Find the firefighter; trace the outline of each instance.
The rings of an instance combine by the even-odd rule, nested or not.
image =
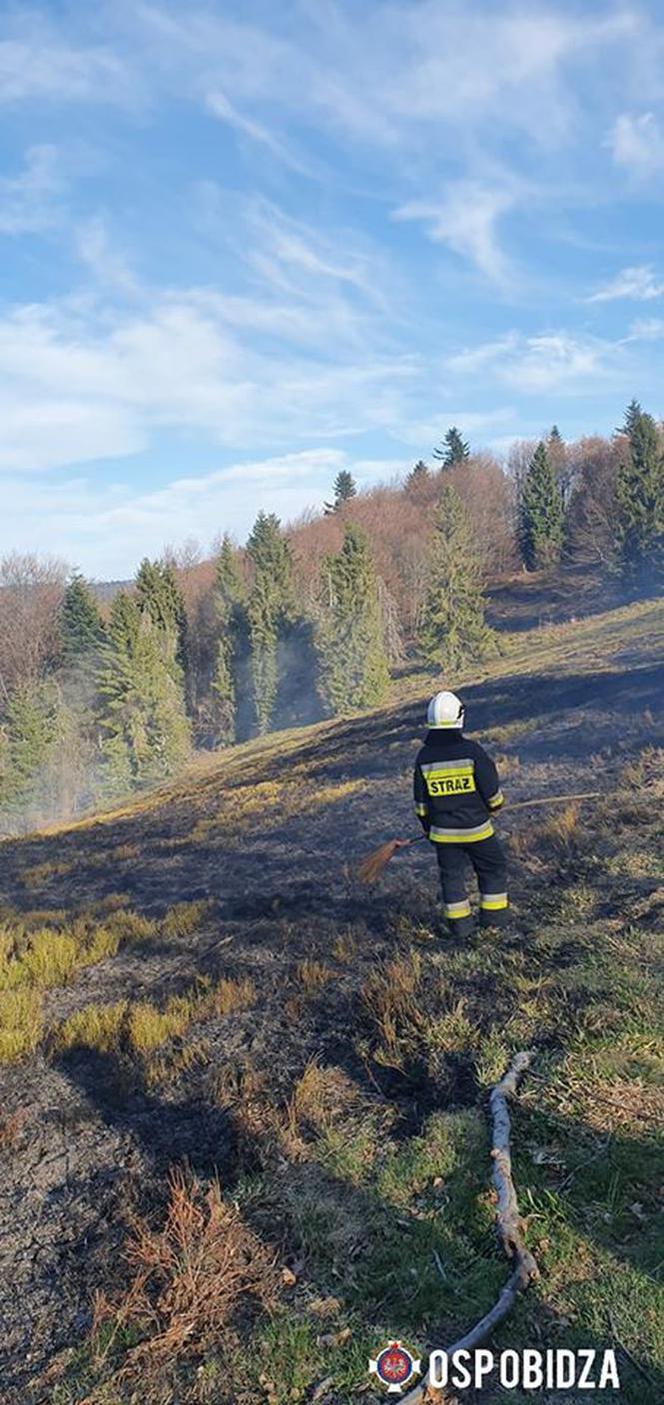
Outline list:
[[[507,920],[508,902],[505,853],[493,829],[492,816],[504,803],[495,764],[479,743],[464,736],[465,707],[453,692],[442,691],[432,698],[427,711],[428,733],[416,760],[414,775],[414,796],[416,812],[429,839],[436,847],[446,922],[451,933],[464,937],[474,929],[466,886],[466,867],[469,860],[477,876],[480,894],[480,927],[503,926]]]

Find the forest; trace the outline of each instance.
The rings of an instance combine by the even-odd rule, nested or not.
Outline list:
[[[518,572],[557,574],[585,570],[630,598],[661,588],[664,556],[664,428],[633,399],[615,433],[567,442],[555,425],[541,442],[516,441],[503,464],[487,452],[474,452],[454,426],[441,444],[396,482],[359,492],[350,471],[339,472],[325,506],[288,525],[260,510],[244,547],[222,534],[209,557],[193,542],[141,562],[133,582],[116,585],[87,581],[69,562],[9,552],[0,563],[0,833],[13,834],[120,802],[129,794],[156,786],[178,772],[197,750],[222,748],[263,733],[382,704],[395,669],[418,662],[449,682],[501,648],[500,636],[487,617],[487,590]]]

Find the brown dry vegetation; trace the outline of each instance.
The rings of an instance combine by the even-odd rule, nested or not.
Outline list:
[[[162,793],[111,817],[4,845],[1,1025],[4,1038],[0,1170],[7,1206],[0,1299],[5,1320],[3,1386],[9,1405],[157,1405],[284,1405],[318,1399],[336,1405],[371,1399],[366,1360],[387,1337],[400,1336],[424,1353],[464,1330],[493,1302],[507,1272],[493,1235],[484,1096],[516,1048],[534,1045],[537,1059],[514,1114],[515,1172],[541,1282],[497,1334],[496,1345],[617,1345],[625,1399],[660,1405],[664,1372],[657,1276],[664,1252],[657,1242],[661,1045],[656,968],[664,875],[658,860],[663,760],[654,730],[658,615],[651,605],[522,636],[465,692],[472,728],[503,751],[514,909],[511,928],[458,943],[437,935],[436,872],[425,845],[397,857],[371,893],[354,880],[354,857],[411,825],[410,768],[420,733],[426,677],[405,677],[392,707],[364,717],[264,739],[211,760]],[[599,803],[509,816],[509,800],[599,788]],[[273,819],[256,829],[247,793],[253,779],[274,797]],[[98,931],[121,933],[114,949],[82,962]]]

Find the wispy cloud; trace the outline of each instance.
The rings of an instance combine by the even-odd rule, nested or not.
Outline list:
[[[450,184],[440,202],[415,201],[404,205],[395,211],[394,218],[398,220],[421,220],[426,224],[432,240],[446,244],[457,254],[471,260],[482,274],[495,283],[505,283],[510,275],[510,265],[500,245],[497,228],[500,217],[513,207],[514,194],[478,182],[465,180]]]
[[[50,143],[29,148],[26,154],[24,168],[21,174],[0,179],[0,234],[12,235],[41,232],[50,228],[56,223],[59,215],[59,200],[65,188],[65,183],[61,170],[58,149]]]
[[[104,216],[97,215],[81,223],[75,234],[76,246],[80,258],[103,289],[111,289],[123,295],[136,296],[139,291],[139,284],[124,255],[115,248]]]
[[[267,149],[273,157],[291,169],[301,174],[311,174],[311,167],[294,153],[282,138],[278,136],[268,127],[254,118],[244,115],[234,106],[223,92],[218,90],[207,94],[205,101],[208,111],[253,142]]]
[[[593,303],[627,299],[637,301],[648,301],[657,299],[664,295],[664,281],[657,277],[652,266],[640,265],[624,268],[607,284],[588,297],[586,301]]]
[[[57,483],[50,478],[12,480],[5,485],[11,494],[7,523],[12,544],[34,550],[52,551],[54,541],[69,544],[69,558],[94,578],[132,574],[141,556],[159,554],[165,543],[195,537],[207,545],[223,530],[245,536],[260,505],[288,521],[308,506],[318,509],[329,494],[332,481],[341,468],[348,468],[361,486],[387,480],[405,468],[404,460],[360,458],[335,447],[319,445],[296,452],[262,458],[238,459],[222,470],[176,478],[165,487],[141,492],[126,484],[109,486],[84,477],[69,478]]]
[[[589,384],[595,385],[613,373],[619,345],[566,332],[544,333],[527,336],[514,331],[503,337],[464,351],[448,359],[446,365],[449,369],[472,376],[480,369],[501,384],[529,395],[556,393],[561,394],[587,394]]]
[[[625,341],[655,341],[664,339],[664,318],[647,318],[637,320],[631,324]]]
[[[610,148],[615,162],[639,178],[652,176],[664,169],[664,130],[653,112],[649,111],[640,115],[622,114],[616,119],[607,139],[607,144]]]
[[[134,68],[126,52],[118,53],[110,46],[69,43],[43,14],[17,7],[12,20],[5,20],[5,37],[0,43],[0,103],[7,105],[32,101],[69,104],[79,102],[123,104],[136,102],[139,89]]]
[[[416,370],[412,356],[365,350],[354,358],[340,357],[336,346],[318,346],[316,354],[301,355],[296,347],[283,345],[278,359],[239,333],[224,299],[213,293],[195,289],[177,294],[153,292],[150,303],[124,313],[93,310],[90,314],[66,303],[18,308],[0,321],[0,373],[3,432],[0,466],[6,469],[43,469],[145,450],[156,429],[199,430],[216,445],[256,447],[358,433],[380,426],[395,425],[406,417],[403,401]]]

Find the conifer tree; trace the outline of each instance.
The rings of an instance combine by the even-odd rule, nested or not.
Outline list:
[[[616,492],[619,511],[617,546],[621,572],[625,580],[637,584],[645,582],[649,576],[660,579],[664,563],[664,449],[654,419],[639,408],[631,417],[630,453],[618,470]],[[631,403],[626,418],[630,416],[635,402]]]
[[[102,790],[106,797],[120,796],[127,788],[152,784],[173,774],[186,760],[190,751],[190,731],[185,712],[181,685],[174,676],[172,664],[164,658],[162,629],[156,625],[149,611],[141,611],[136,600],[121,592],[113,600],[108,627],[108,638],[100,680],[102,707]]]
[[[65,589],[59,610],[59,626],[64,662],[71,665],[98,653],[104,637],[104,629],[100,611],[96,599],[84,578],[79,572],[75,572]]]
[[[2,811],[15,818],[18,814],[27,814],[40,808],[41,790],[46,778],[47,765],[53,748],[60,700],[58,688],[53,680],[37,680],[19,686],[8,700],[5,716],[5,765],[1,801]]]
[[[449,468],[468,459],[470,455],[470,451],[468,443],[464,441],[457,427],[453,425],[445,434],[442,446],[433,449],[433,457],[440,462],[443,468]]]
[[[446,674],[452,674],[464,665],[481,659],[495,650],[495,638],[485,621],[485,604],[482,586],[482,573],[469,522],[460,496],[452,486],[445,484],[442,490],[436,516],[429,563],[429,586],[423,609],[418,642],[425,658],[430,664],[440,666]]]
[[[217,558],[214,603],[217,626],[219,631],[215,670],[212,685],[215,702],[214,711],[218,745],[229,745],[236,739],[237,727],[238,684],[246,647],[247,624],[244,606],[245,589],[236,554],[229,536],[225,535]]]
[[[181,679],[186,665],[186,613],[183,598],[172,565],[162,560],[151,561],[144,557],[136,576],[136,596],[140,610],[148,615],[158,631],[165,659],[171,668],[176,679]]]
[[[408,474],[405,480],[404,489],[411,497],[417,497],[430,481],[431,476],[427,465],[423,460],[418,460]]]
[[[383,644],[377,582],[366,535],[356,524],[348,523],[345,527],[343,544],[339,554],[326,557],[321,576],[321,617],[319,631],[319,648],[322,694],[330,711],[336,713],[379,704],[384,698],[389,682],[389,672]]]
[[[631,438],[633,431],[644,412],[638,400],[633,397],[626,409],[624,417],[623,423],[616,431],[616,433]]]
[[[544,443],[540,442],[536,449],[522,484],[519,506],[519,537],[523,561],[528,569],[537,569],[553,564],[559,560],[562,547],[564,528],[564,510],[563,501],[554,466]]]
[[[279,519],[274,515],[260,512],[247,542],[247,551],[253,564],[254,578],[247,606],[251,652],[251,667],[254,705],[258,729],[261,734],[269,730],[272,723],[278,688],[278,643],[287,621],[292,618],[294,611],[292,576],[292,561],[289,546],[281,534]]]
[[[349,470],[339,470],[333,486],[334,497],[333,502],[324,504],[324,512],[326,516],[337,512],[357,494],[357,486]]]

